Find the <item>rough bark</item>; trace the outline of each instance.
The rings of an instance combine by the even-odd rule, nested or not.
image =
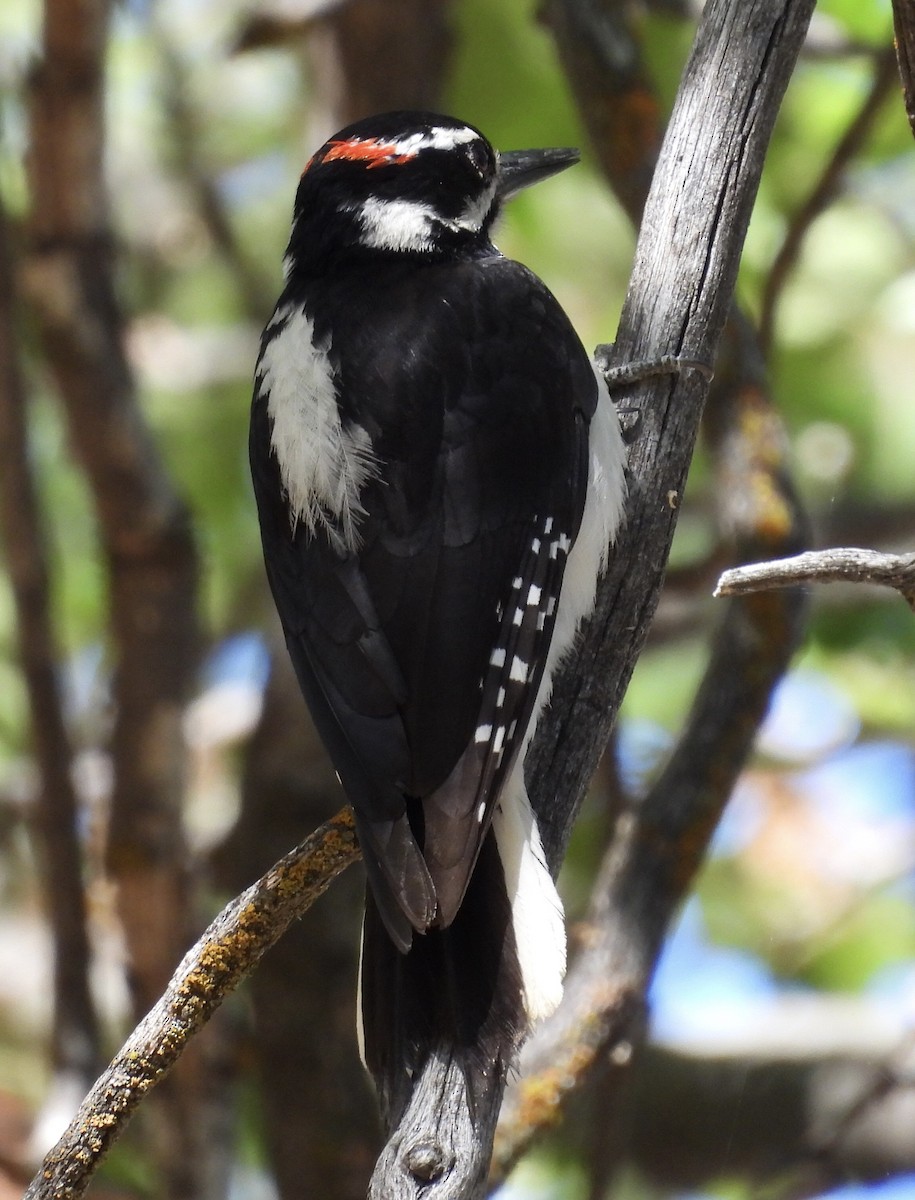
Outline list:
[[[672,353],[712,363],[729,309],[740,252],[775,116],[801,46],[813,6],[812,0],[761,0],[736,7],[723,0],[713,0],[706,7],[662,149],[647,204],[615,351],[615,361],[648,360]],[[542,830],[548,861],[558,870],[574,819],[604,746],[656,606],[706,390],[700,373],[694,372],[673,383],[651,381],[634,389],[625,402],[641,414],[640,434],[630,452],[630,493],[627,521],[576,656],[558,678],[550,711],[528,760],[528,784],[551,808]],[[459,1150],[452,1168],[430,1183],[411,1171],[409,1150],[395,1130],[373,1182],[375,1197],[441,1200],[479,1195],[479,1143],[491,1139],[499,1107],[495,1101],[487,1113],[458,1112],[450,1137]],[[416,1081],[411,1109],[411,1140],[435,1147],[440,1082],[434,1065]],[[646,923],[629,944],[650,958],[663,908],[638,887],[630,911]],[[633,866],[651,852],[650,844],[633,845],[625,874],[635,886]],[[675,778],[661,803],[673,805],[678,795]],[[439,1157],[449,1160],[450,1146]]]
[[[666,136],[645,213],[615,351],[617,362],[674,353],[704,362],[713,362],[730,304],[741,249],[772,127],[814,4],[808,0],[731,5],[721,1],[707,5]],[[560,862],[572,822],[623,695],[657,601],[706,390],[697,372],[672,382],[649,381],[626,396],[626,405],[641,415],[640,433],[629,454],[630,494],[626,524],[601,587],[596,612],[586,629],[577,655],[558,679],[548,719],[529,762],[529,781],[551,801],[552,818],[545,830],[545,847],[552,863]]]
[[[702,862],[707,844],[747,757],[773,690],[799,641],[803,629],[804,601],[795,591],[760,605],[731,604],[714,635],[708,665],[675,751],[651,790],[625,807],[602,867],[581,941],[583,947],[570,972],[562,1005],[523,1051],[521,1082],[509,1092],[499,1126],[495,1169],[500,1177],[535,1135],[558,1120],[570,1096],[586,1082],[600,1080],[601,1113],[594,1113],[593,1194],[602,1195],[614,1165],[604,1133],[607,1111],[615,1111],[644,1027],[645,997],[667,929]],[[707,420],[719,487],[719,524],[738,558],[752,558],[775,547],[795,548],[807,533],[785,469],[786,446],[779,421],[764,392],[764,366],[752,329],[735,317],[728,342],[725,367],[711,391]]]

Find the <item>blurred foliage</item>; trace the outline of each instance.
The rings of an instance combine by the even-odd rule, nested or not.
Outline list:
[[[129,319],[127,337],[149,419],[194,514],[204,562],[203,607],[212,642],[265,621],[262,565],[246,462],[246,422],[262,299],[280,291],[282,256],[296,180],[308,153],[308,82],[296,45],[234,54],[231,44],[245,6],[238,0],[135,0],[115,10],[108,109],[111,201],[121,244],[121,293]],[[894,92],[832,205],[813,223],[777,311],[772,386],[790,433],[795,474],[817,529],[843,540],[843,514],[859,517],[855,537],[866,545],[912,546],[915,526],[915,157],[900,98]],[[826,763],[839,751],[884,739],[911,759],[915,749],[915,622],[897,597],[839,588],[817,592],[804,665],[854,711],[854,731],[838,744],[802,752],[789,739],[763,753],[751,773],[756,819],[772,832],[720,847],[704,874],[700,895],[709,939],[749,949],[778,977],[811,987],[854,991],[911,962],[915,947],[910,888],[915,794],[898,797],[895,846],[906,849],[887,869],[848,877],[810,852],[828,836],[853,839],[837,776],[834,808],[816,811],[801,768]],[[855,43],[854,51],[807,58],[790,87],[771,150],[741,269],[738,294],[752,313],[784,233],[870,87],[872,63],[859,46],[883,47],[891,38],[889,0],[823,0],[817,18],[835,40]],[[547,33],[533,18],[528,0],[465,0],[457,5],[457,44],[446,107],[481,126],[499,147],[582,143],[582,130]],[[583,166],[520,198],[507,212],[498,241],[548,280],[589,344],[612,340],[635,236],[598,177],[586,150]],[[90,501],[80,471],[71,460],[53,391],[26,321],[22,343],[31,401],[31,449],[49,524],[58,629],[69,663],[105,644],[106,603]],[[625,705],[622,744],[625,781],[642,786],[683,719],[700,672],[717,603],[706,600],[689,631],[646,652]],[[23,83],[41,19],[37,0],[0,5],[0,188],[15,217],[25,212]],[[0,794],[9,805],[20,797],[28,736],[8,589],[0,575]],[[699,469],[692,479],[673,559],[679,566],[699,563],[715,544],[710,473]],[[672,99],[693,30],[686,21],[656,14],[646,19],[646,47],[663,98]],[[246,289],[201,214],[196,191],[202,180],[216,189],[253,287]],[[569,892],[583,901],[595,859],[593,832],[603,814],[587,810],[566,871]],[[19,1088],[21,1047],[3,996],[0,1016],[0,1083]],[[523,1195],[555,1195],[531,1165]],[[789,865],[776,851],[794,827],[799,840]],[[581,1194],[584,1184],[567,1177],[561,1195]]]

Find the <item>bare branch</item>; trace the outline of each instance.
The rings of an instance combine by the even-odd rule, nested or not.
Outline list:
[[[851,582],[878,584],[897,589],[909,605],[915,610],[915,554],[897,555],[856,548],[835,548],[808,552],[775,561],[753,563],[733,568],[723,573],[714,592],[716,596],[743,595],[771,588],[785,588],[807,583]]]
[[[539,1130],[558,1122],[565,1100],[602,1064],[610,1063],[602,1092],[602,1130],[642,1034],[645,996],[668,925],[693,881],[711,835],[745,761],[775,686],[799,641],[803,627],[803,598],[792,594],[764,605],[733,603],[715,635],[709,664],[674,754],[647,796],[624,811],[596,885],[579,958],[571,969],[561,1009],[540,1029],[522,1055],[522,1082],[507,1095],[495,1154],[500,1178]],[[785,474],[786,446],[779,421],[761,388],[764,366],[750,327],[735,317],[731,330],[745,335],[732,357],[732,368],[719,379],[710,402],[712,445],[720,477],[721,521],[743,549],[796,545],[804,536],[805,524]]]
[[[729,307],[737,264],[772,124],[796,57],[812,7],[810,0],[759,0],[736,8],[723,0],[713,0],[706,7],[652,185],[615,352],[618,361],[674,352],[704,362],[713,362]],[[529,759],[528,781],[551,816],[544,829],[544,844],[551,863],[560,863],[572,821],[608,735],[655,609],[677,513],[676,498],[681,496],[702,410],[704,380],[695,372],[671,382],[641,384],[625,402],[642,414],[641,431],[630,452],[630,499],[627,522],[600,589],[597,612],[583,633],[578,653],[557,680],[551,705]]]
[[[729,307],[739,256],[774,118],[800,48],[813,0],[759,0],[736,7],[722,0],[707,4],[652,185],[616,348],[617,362],[676,354],[703,362],[713,361]],[[548,861],[558,870],[576,813],[604,746],[655,608],[704,399],[705,381],[694,371],[676,383],[654,381],[635,388],[634,404],[642,413],[641,435],[631,450],[629,519],[601,587],[597,610],[582,637],[578,653],[557,680],[550,709],[528,760],[528,785],[544,818],[541,829]],[[387,1197],[445,1200],[479,1195],[479,1153],[453,1158],[453,1149],[489,1141],[498,1108],[497,1088],[486,1113],[457,1113],[447,1146],[440,1147],[441,1072],[432,1064],[414,1083],[409,1136],[387,1173]],[[421,1144],[442,1149],[439,1159],[450,1166],[431,1182],[412,1173],[409,1150]],[[650,913],[651,943],[658,909],[635,877],[626,875],[635,890],[618,898],[640,917]],[[645,858],[648,848],[633,846],[628,863]]]
[[[296,918],[302,915],[327,888],[336,876],[359,857],[351,811],[347,808],[316,831],[224,909],[182,961],[161,998],[141,1022],[92,1089],[62,1139],[47,1157],[26,1192],[26,1200],[74,1200],[83,1195],[97,1167],[132,1115],[141,1099],[170,1072],[192,1035],[207,1022],[223,1001]]]
[[[764,610],[734,609],[718,633],[709,668],[675,758],[644,806],[621,822],[600,874],[581,954],[568,979],[567,997],[553,1021],[540,1028],[523,1054],[524,1078],[509,1093],[498,1131],[495,1176],[500,1178],[539,1130],[558,1121],[566,1098],[600,1067],[603,1072],[601,1111],[614,1099],[641,1035],[644,998],[663,933],[700,860],[705,845],[746,756],[771,692],[799,638],[801,623],[797,602]],[[765,368],[753,330],[735,308],[728,323],[726,365],[711,392],[709,431],[718,466],[723,527],[744,547],[790,548],[803,540],[805,524],[787,481],[782,428],[765,395]],[[645,201],[638,186],[653,162],[660,109],[642,64],[639,35],[625,4],[595,5],[583,0],[551,4],[546,13],[608,179],[636,220]],[[594,1137],[603,1149],[592,1156],[592,1170],[606,1174],[611,1167],[604,1119]],[[639,117],[621,138],[608,112],[633,108]],[[655,922],[640,919],[636,894],[651,895]],[[646,839],[655,848],[647,863],[641,849]],[[593,1194],[603,1194],[602,1181],[592,1180]],[[672,788],[677,803],[664,801]]]

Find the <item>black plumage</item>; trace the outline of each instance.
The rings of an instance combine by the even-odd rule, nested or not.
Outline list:
[[[475,729],[488,722],[480,684],[489,695],[511,668],[512,653],[501,672],[488,666],[494,646],[514,647],[512,616],[537,579],[548,596],[557,594],[564,561],[550,558],[546,519],[571,540],[577,531],[586,490],[587,425],[596,402],[596,382],[588,358],[550,292],[522,265],[494,254],[420,268],[384,262],[336,272],[316,289],[294,278],[279,302],[313,312],[316,338],[329,341],[343,424],[355,421],[368,432],[380,469],[363,490],[358,551],[341,555],[323,530],[314,536],[290,518],[271,445],[265,400],[254,400],[251,456],[270,579],[296,670],[355,812],[379,906],[397,941],[409,945],[410,930],[448,923],[456,909],[489,821],[475,819],[480,804],[491,806],[494,786],[474,787],[474,773],[500,779],[510,764],[539,684],[550,627],[525,632],[521,653],[531,672],[504,715],[517,724],[496,765],[474,741]],[[430,888],[417,837],[436,848]],[[469,785],[447,786],[456,767],[470,773]],[[541,554],[530,552],[539,536]]]
[[[396,114],[340,133],[308,165],[298,192],[286,287],[262,342],[251,421],[250,454],[268,575],[301,687],[353,808],[370,884],[363,969],[366,1057],[390,1108],[402,1106],[406,1082],[436,1040],[462,1045],[483,1076],[505,1068],[526,1023],[508,896],[490,821],[527,730],[543,674],[568,552],[578,532],[588,488],[588,430],[599,396],[591,362],[556,299],[528,269],[499,255],[487,236],[499,199],[496,158],[481,135],[445,118]],[[323,454],[329,445],[357,446],[348,532],[333,488],[312,504],[312,520],[295,511],[275,418],[286,398],[272,392],[297,356],[314,364],[317,381],[308,403],[334,407],[310,453]],[[475,192],[490,201],[475,225],[455,217],[474,203]],[[410,155],[409,127],[431,144]],[[379,213],[391,216],[389,245]]]

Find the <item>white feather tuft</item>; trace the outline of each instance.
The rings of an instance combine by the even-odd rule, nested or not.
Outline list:
[[[566,942],[563,907],[545,861],[537,825],[526,794],[521,766],[516,766],[494,812],[493,825],[512,910],[512,923],[523,987],[525,1011],[531,1021],[541,1020],[550,1015],[561,1001],[566,959]]]
[[[568,555],[546,667],[521,752],[494,813],[493,824],[512,908],[513,926],[525,995],[525,1007],[531,1021],[549,1016],[561,999],[566,953],[566,940],[562,905],[545,860],[536,819],[531,809],[524,784],[523,762],[540,716],[548,701],[555,669],[574,641],[580,622],[593,608],[598,580],[623,517],[625,501],[625,450],[616,413],[603,378],[598,375],[600,393],[598,407],[590,428],[590,470],[587,496],[580,531]]]
[[[272,424],[271,442],[294,522],[301,521],[312,534],[322,525],[337,548],[351,550],[358,546],[358,519],[365,514],[360,499],[362,488],[376,474],[377,466],[368,432],[354,423],[344,429],[340,419],[329,343],[316,342],[313,323],[302,309],[292,308],[276,312],[267,330],[281,323],[282,329],[265,346],[258,366],[259,390],[265,395]]]

